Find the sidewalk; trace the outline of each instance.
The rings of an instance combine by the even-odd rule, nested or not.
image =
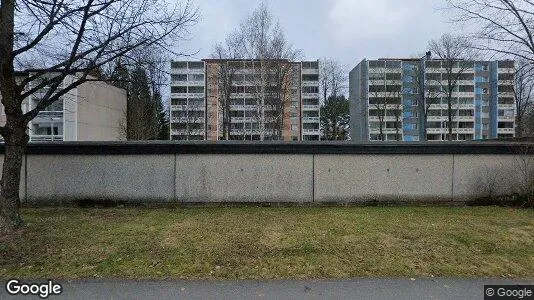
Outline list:
[[[326,298],[333,299],[483,299],[483,284],[534,284],[534,280],[482,279],[424,278],[426,279],[358,279],[336,280],[270,280],[254,281],[250,280],[238,281],[186,281],[178,280],[174,281],[124,280],[115,279],[107,280],[94,280],[54,281],[63,285],[63,293],[58,296],[51,296],[46,299],[237,299],[322,299]],[[8,295],[3,281],[3,287],[0,291],[0,299],[26,299],[31,297],[16,297]],[[31,299],[39,299],[36,295]]]

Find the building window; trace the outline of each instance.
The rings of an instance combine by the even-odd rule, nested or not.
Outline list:
[[[171,68],[176,69],[185,68],[183,69],[187,68],[187,62],[171,62]]]
[[[171,87],[171,93],[187,93],[187,87],[185,86],[180,86],[176,87]]]
[[[204,93],[204,87],[202,86],[189,86],[188,88],[188,92],[191,93]]]
[[[318,75],[316,74],[303,74],[302,76],[302,80],[305,81],[318,81]]]
[[[189,77],[189,81],[204,81],[204,74],[192,74],[188,75]]]
[[[202,62],[188,62],[188,68],[191,69],[203,69],[204,67],[204,63]]]
[[[310,62],[302,62],[302,68],[305,69],[318,69],[318,62],[316,61],[312,61]]]
[[[185,74],[172,74],[171,76],[171,80],[174,81],[187,81],[187,75]]]
[[[514,61],[512,60],[507,60],[503,61],[499,61],[498,63],[498,67],[501,68],[514,68]]]

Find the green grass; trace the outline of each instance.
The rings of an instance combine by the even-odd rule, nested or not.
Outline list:
[[[272,208],[250,207],[197,207],[170,209],[117,208],[107,209],[51,208],[24,209],[23,213],[27,226],[20,238],[0,245],[0,278],[79,278],[96,277],[218,279],[291,278],[394,277],[449,276],[474,277],[523,277],[534,278],[534,210],[491,207],[287,207]]]

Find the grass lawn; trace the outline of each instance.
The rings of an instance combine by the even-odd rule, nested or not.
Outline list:
[[[400,277],[456,276],[469,277],[519,277],[534,278],[534,210],[491,207],[266,207],[195,207],[191,208],[113,208],[109,209],[53,208],[34,208],[22,210],[27,226],[19,240],[0,244],[0,278],[76,278],[99,277],[142,278],[230,279],[283,278]]]

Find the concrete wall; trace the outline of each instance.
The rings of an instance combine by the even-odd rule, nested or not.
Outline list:
[[[313,157],[309,155],[263,155],[259,154],[247,155],[232,154],[232,155],[176,155],[176,200],[182,202],[305,202],[312,201],[313,195]]]
[[[398,153],[390,154],[354,153],[350,154],[316,153],[195,153],[183,149],[174,153],[163,153],[166,149],[156,144],[145,154],[124,154],[135,147],[127,145],[120,149],[115,148],[69,148],[72,153],[54,153],[55,149],[51,148],[40,154],[30,153],[26,155],[22,173],[21,198],[28,203],[55,203],[89,199],[110,201],[195,203],[200,202],[338,202],[411,201],[436,202],[463,201],[482,196],[515,193],[522,182],[524,170],[534,167],[534,155],[492,154],[414,154]],[[209,143],[193,151],[209,151]],[[73,154],[76,150],[85,154]]]
[[[92,156],[86,155],[27,155],[27,164],[28,164],[26,181],[27,191],[26,200],[31,203],[40,201],[55,202],[66,202],[85,199],[127,201],[152,201],[157,202],[172,201],[174,197],[174,155],[96,155]]]
[[[436,201],[451,200],[452,196],[451,190],[453,175],[453,155],[315,155],[315,202],[334,202],[338,201],[347,202],[378,201]]]

